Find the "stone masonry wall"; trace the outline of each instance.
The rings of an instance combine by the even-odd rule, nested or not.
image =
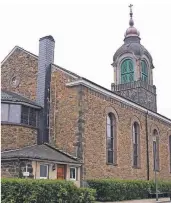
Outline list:
[[[26,97],[30,99],[35,100],[36,96],[37,74],[37,70],[38,62],[37,58],[33,56],[18,48],[15,49],[15,50],[2,65],[1,68],[1,88],[9,91],[19,93]],[[37,142],[37,130],[22,126],[16,125],[9,125],[1,124],[1,147],[2,151],[5,150],[20,148],[30,145],[36,144]],[[12,80],[15,76],[16,78],[16,82],[17,83],[13,84]]]
[[[84,150],[84,179],[97,178],[105,178],[109,177],[127,179],[147,179],[147,164],[146,141],[146,115],[141,111],[123,104],[120,102],[109,98],[87,88],[84,88],[84,95],[82,101],[82,108],[84,124],[83,130],[84,132],[84,144],[83,142]],[[153,158],[152,151],[152,145],[150,141],[151,131],[152,125],[159,129],[160,133],[160,171],[158,177],[161,179],[171,179],[171,175],[169,171],[169,162],[168,139],[168,133],[166,133],[171,129],[171,125],[164,123],[159,120],[149,116],[148,121],[149,143],[150,173],[150,179],[153,179],[152,162]],[[106,115],[105,109],[109,107],[113,108],[116,113],[116,117],[118,118],[117,127],[117,165],[106,165]],[[137,169],[132,167],[132,128],[131,126],[133,121],[138,121],[140,124],[140,168]]]
[[[6,90],[11,91],[22,94],[22,95],[34,100],[35,100],[36,96],[37,74],[38,61],[36,58],[17,48],[13,53],[4,63],[1,68],[1,88]],[[17,79],[17,85],[13,85],[12,82],[12,78],[13,78],[16,77]]]
[[[21,179],[22,175],[23,174],[21,173],[26,171],[26,164],[28,167],[27,171],[31,172],[30,173],[30,174],[29,178],[33,178],[32,169],[32,161],[22,160],[2,160],[1,163],[1,177],[4,178],[11,178],[20,177]],[[29,170],[30,169],[32,170]]]
[[[1,149],[2,151],[7,150],[15,149],[20,148],[31,145],[33,145],[37,143],[37,129],[34,129],[27,127],[20,126],[10,125],[1,124]]]
[[[154,129],[157,129],[159,133],[159,172],[157,172],[157,176],[159,179],[163,179],[168,180],[166,179],[171,179],[170,166],[170,156],[169,141],[169,137],[171,134],[171,124],[170,126],[166,126],[163,122],[162,124],[159,120],[152,120],[155,118],[150,117],[149,120],[148,124],[149,132],[149,148],[150,172],[150,179],[154,179],[153,162],[153,149],[152,145],[153,141],[152,137],[152,133]]]
[[[66,82],[74,80],[74,78],[67,74],[59,70],[55,70],[55,72],[53,68],[51,79],[51,84],[50,115],[50,142],[52,145],[56,145],[61,149],[73,155],[76,155],[76,139],[78,115],[78,97],[77,88],[75,88],[71,89],[66,87]]]
[[[70,82],[75,79],[60,70],[57,70],[52,73],[51,84],[51,100],[50,123],[50,139],[52,143],[67,152],[77,156],[82,159],[84,163],[82,169],[83,179],[98,178],[105,178],[109,177],[127,179],[147,179],[147,162],[146,139],[146,116],[144,112],[102,95],[85,87],[79,86],[70,88],[66,87],[66,83]],[[168,132],[171,127],[170,125],[148,115],[149,152],[150,163],[150,179],[153,179],[153,167],[152,162],[153,158],[152,151],[152,146],[150,141],[151,137],[151,130],[154,125],[160,130],[160,170],[158,177],[162,179],[166,179],[171,178],[169,170]],[[116,117],[118,118],[117,127],[117,165],[106,165],[106,108],[112,108],[116,113]],[[137,120],[140,124],[140,168],[132,168],[132,123]]]

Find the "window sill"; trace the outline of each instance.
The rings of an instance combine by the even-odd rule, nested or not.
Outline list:
[[[119,165],[115,163],[106,163],[106,165],[117,166]]]
[[[76,181],[78,180],[74,179],[70,178],[71,181]]]
[[[154,172],[157,171],[155,172],[160,172],[160,170],[154,170],[153,168],[153,172]]]
[[[1,125],[12,125],[25,127],[34,129],[32,128],[37,129],[39,129],[37,127],[33,126],[20,123],[14,123],[5,121],[1,121]]]
[[[133,169],[141,169],[141,167],[139,166],[132,166]]]

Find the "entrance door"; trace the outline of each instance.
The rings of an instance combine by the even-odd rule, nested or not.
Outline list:
[[[59,165],[58,163],[57,168],[57,179],[64,180],[65,178],[65,165]]]

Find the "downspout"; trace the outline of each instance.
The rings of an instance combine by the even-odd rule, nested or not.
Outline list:
[[[147,109],[146,118],[146,146],[147,160],[147,180],[149,180],[149,141],[148,136],[149,138],[148,133],[148,111]]]

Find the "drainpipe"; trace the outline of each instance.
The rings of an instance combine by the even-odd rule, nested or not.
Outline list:
[[[147,110],[146,117],[146,151],[147,155],[146,153],[147,157],[147,180],[149,180],[149,143],[148,136],[149,138],[148,133],[148,112]]]

